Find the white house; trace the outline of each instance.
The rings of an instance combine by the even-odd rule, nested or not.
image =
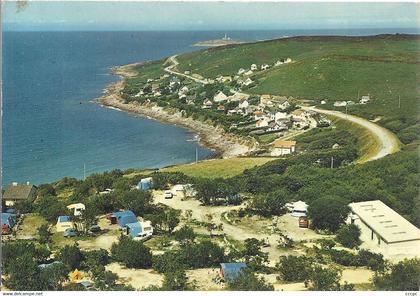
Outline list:
[[[270,66],[268,64],[264,64],[262,65],[261,66],[261,70],[265,70],[269,69]]]
[[[285,64],[290,63],[292,62],[291,58],[287,58],[284,62]]]
[[[285,112],[277,112],[274,114],[274,118],[272,118],[276,121],[277,121],[281,120],[286,119],[288,118],[288,114]]]
[[[253,81],[249,78],[247,78],[243,83],[243,85],[247,86],[253,83]]]
[[[292,112],[292,116],[293,120],[300,121],[306,121],[308,119],[309,115],[305,110],[301,109],[297,109]]]
[[[202,107],[202,109],[211,109],[213,105],[212,101],[208,99],[204,100]]]
[[[245,109],[249,107],[249,102],[246,100],[244,100],[240,102],[238,106],[238,108],[243,109]]]
[[[325,102],[327,101],[323,100],[321,101],[321,105],[323,105],[327,103]]]
[[[271,152],[271,156],[281,156],[290,154],[295,152],[296,142],[297,141],[291,141],[278,139],[273,143],[273,147]]]
[[[239,75],[241,75],[246,72],[246,70],[242,68],[240,68],[237,73]]]
[[[370,97],[369,95],[365,95],[363,96],[362,96],[359,102],[361,104],[365,104],[369,102],[370,101]]]
[[[357,202],[349,204],[351,212],[346,222],[357,225],[361,231],[361,239],[363,242],[362,247],[370,249],[375,252],[383,254],[387,258],[397,261],[406,258],[420,257],[420,230],[392,209],[379,200],[373,200],[371,201]]]
[[[254,120],[258,120],[257,121],[264,118],[265,117],[265,113],[261,111],[255,111],[254,114]]]
[[[243,74],[249,76],[253,74],[253,71],[252,70],[249,70]]]
[[[264,106],[262,107],[269,106],[273,106],[272,98],[271,95],[267,94],[264,94],[260,96],[260,105]]]
[[[345,101],[337,101],[332,104],[336,107],[345,107],[347,104],[347,102]]]
[[[74,203],[76,204],[71,204],[67,206],[67,210],[68,209],[73,212],[74,217],[75,216],[79,216],[82,215],[82,214],[85,209],[85,205],[81,203]]]
[[[216,102],[220,102],[227,101],[228,99],[228,98],[221,90],[219,93],[215,95],[213,99],[215,103]]]
[[[275,62],[274,66],[279,66],[283,64],[283,62],[279,60]]]
[[[267,127],[269,124],[269,120],[266,118],[265,118],[258,120],[256,123],[256,127],[258,128]]]
[[[258,70],[258,68],[256,64],[252,64],[250,68],[253,72],[254,71]]]
[[[280,110],[284,110],[290,107],[290,103],[286,100],[281,101],[283,102],[279,102],[278,107]]]

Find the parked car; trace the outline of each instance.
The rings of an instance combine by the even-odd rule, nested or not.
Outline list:
[[[77,234],[76,230],[72,228],[69,228],[65,230],[63,236],[66,237],[73,237],[77,236]]]
[[[170,190],[166,190],[164,193],[164,198],[167,199],[171,199],[173,198],[173,194]]]
[[[97,233],[101,231],[101,229],[99,225],[93,225],[89,228],[89,232],[92,233]]]

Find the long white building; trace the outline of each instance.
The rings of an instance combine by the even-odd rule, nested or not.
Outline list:
[[[360,202],[349,204],[351,211],[348,222],[357,225],[361,230],[361,239],[363,243],[362,247],[370,249],[375,252],[383,254],[387,258],[393,260],[400,260],[406,258],[420,257],[420,230],[396,212],[379,200]]]

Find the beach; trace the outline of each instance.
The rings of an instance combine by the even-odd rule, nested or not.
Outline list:
[[[224,158],[228,158],[247,155],[256,148],[254,140],[243,138],[227,133],[220,128],[208,124],[188,117],[182,117],[180,110],[164,109],[153,104],[140,104],[136,102],[124,103],[119,93],[123,87],[124,79],[131,77],[136,74],[131,69],[135,66],[141,65],[141,63],[136,63],[112,68],[112,74],[120,76],[121,80],[106,87],[104,95],[95,101],[104,107],[115,108],[122,111],[136,114],[165,123],[177,125],[184,127],[198,134],[200,138],[200,144],[216,151],[218,156]]]

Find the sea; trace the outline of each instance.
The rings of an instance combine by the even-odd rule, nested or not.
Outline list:
[[[298,35],[372,35],[386,33],[418,33],[416,29],[359,29],[355,30],[286,30],[264,31],[228,31],[136,32],[4,32],[2,47],[3,81],[2,156],[2,184],[6,185],[13,181],[37,184],[52,182],[66,176],[80,178],[93,173],[116,169],[139,168],[156,168],[195,161],[197,155],[200,160],[215,157],[216,153],[194,141],[194,133],[181,127],[161,123],[151,119],[103,107],[92,101],[101,96],[105,86],[120,79],[110,74],[111,67],[136,62],[159,59],[170,55],[200,50],[192,45],[197,42],[221,38],[226,34],[233,39],[256,41]]]

